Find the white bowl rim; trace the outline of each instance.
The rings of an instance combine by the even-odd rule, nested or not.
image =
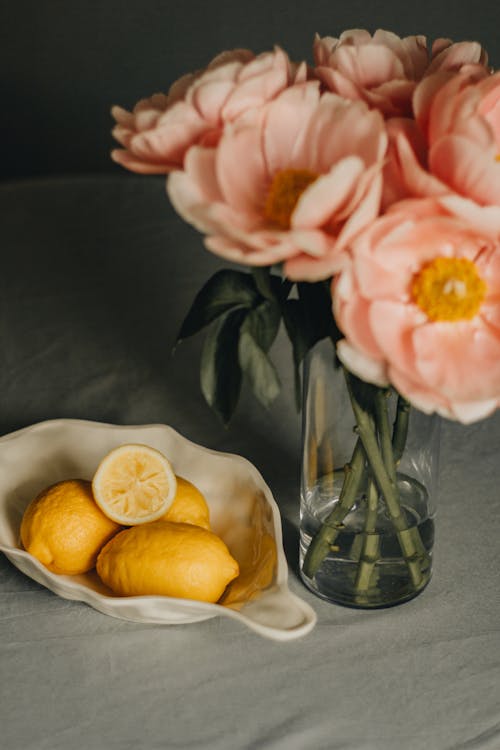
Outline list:
[[[215,450],[194,442],[169,425],[161,423],[154,423],[128,425],[73,418],[55,418],[41,421],[21,428],[0,437],[0,445],[22,438],[26,434],[52,426],[67,426],[88,429],[143,431],[154,429],[167,431],[193,450],[237,462],[260,486],[272,511],[274,532],[277,551],[277,565],[276,582],[271,590],[263,592],[264,608],[273,604],[272,597],[278,597],[302,615],[302,621],[292,627],[282,628],[266,623],[266,612],[259,612],[258,602],[256,619],[241,611],[220,605],[185,599],[153,596],[110,597],[95,591],[76,581],[69,581],[67,577],[54,574],[25,550],[0,542],[0,549],[13,564],[25,574],[63,598],[85,602],[99,611],[127,620],[163,624],[171,624],[160,619],[135,618],[123,612],[135,604],[143,610],[163,600],[188,610],[192,610],[193,622],[220,616],[227,616],[242,622],[259,634],[275,640],[286,641],[305,635],[312,630],[317,621],[316,613],[305,601],[291,592],[288,586],[288,567],[284,551],[280,511],[270,489],[259,471],[250,461],[239,454]],[[32,569],[33,575],[26,571],[25,566]]]

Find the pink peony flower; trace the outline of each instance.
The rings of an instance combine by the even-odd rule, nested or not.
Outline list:
[[[490,74],[483,68],[472,66],[468,71],[454,75],[441,72],[427,78],[420,83],[415,92],[414,99],[416,121],[397,119],[388,122],[390,141],[386,174],[385,206],[392,201],[406,196],[427,197],[455,193],[473,200],[481,205],[500,205],[500,73]]]
[[[112,158],[124,167],[139,173],[166,173],[182,167],[187,149],[196,144],[204,145],[216,143],[221,134],[224,122],[229,122],[250,107],[259,106],[274,97],[292,83],[306,78],[306,65],[293,65],[284,51],[277,47],[273,52],[265,53],[256,57],[248,50],[236,50],[223,53],[215,58],[205,70],[184,76],[171,87],[168,95],[161,94],[142,100],[129,112],[119,107],[113,107],[112,113],[117,122],[112,134],[125,148],[112,151]]]
[[[205,242],[208,249],[229,260],[257,266],[284,262],[284,273],[292,279],[314,280],[328,277],[341,266],[344,247],[355,234],[378,215],[381,189],[381,170],[386,147],[386,137],[383,118],[378,112],[369,110],[363,102],[351,102],[329,93],[320,96],[318,81],[294,85],[265,105],[245,113],[227,126],[216,148],[192,147],[186,157],[184,171],[174,172],[168,178],[168,192],[173,205],[183,218],[208,235]]]
[[[402,38],[389,31],[377,30],[373,36],[366,30],[355,29],[346,31],[338,38],[316,36],[314,44],[315,73],[328,89],[350,99],[362,99],[388,116],[409,116],[411,112],[411,100],[417,82],[427,75],[440,70],[458,71],[464,66],[471,64],[487,65],[487,54],[477,42],[454,43],[450,40],[439,39],[434,42],[430,58],[427,48],[426,36],[413,36]]]
[[[487,233],[458,216],[452,216],[438,200],[413,200],[400,203],[366,229],[352,243],[352,259],[334,282],[333,290],[335,318],[346,338],[339,343],[338,353],[346,367],[365,380],[383,385],[390,382],[400,393],[425,412],[436,411],[445,416],[467,423],[483,418],[500,406],[500,211],[497,215],[497,224]]]

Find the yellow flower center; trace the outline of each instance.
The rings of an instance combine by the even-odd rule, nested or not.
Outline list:
[[[500,153],[496,155],[495,160],[498,162],[500,162]]]
[[[265,218],[282,229],[290,229],[290,224],[291,216],[299,199],[302,194],[319,176],[312,171],[305,169],[285,169],[277,172],[274,176],[268,192],[264,208],[264,212]]]
[[[458,258],[438,257],[423,267],[421,271],[414,276],[411,287],[412,296],[414,301],[432,321],[449,321],[470,320],[476,315],[486,294],[486,284],[479,275],[473,262],[465,258]]]

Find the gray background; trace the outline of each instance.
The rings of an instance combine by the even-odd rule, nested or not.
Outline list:
[[[490,2],[460,3],[283,2],[217,3],[18,1],[2,4],[0,58],[2,116],[0,210],[0,434],[51,417],[77,417],[124,424],[166,422],[193,440],[216,449],[240,453],[255,463],[269,484],[281,510],[291,589],[315,607],[319,624],[303,640],[282,644],[264,640],[232,621],[217,619],[187,626],[147,626],[114,620],[78,603],[64,601],[22,575],[0,554],[0,745],[3,750],[261,750],[500,750],[500,499],[498,488],[500,413],[469,428],[444,422],[434,577],[425,592],[414,601],[394,609],[363,613],[327,604],[306,591],[297,575],[299,456],[300,424],[292,402],[290,350],[281,336],[273,350],[284,388],[269,414],[244,391],[240,408],[229,429],[222,428],[204,402],[198,387],[199,338],[185,342],[172,358],[171,348],[181,320],[198,288],[221,263],[202,249],[201,238],[175,215],[166,199],[163,179],[131,176],[110,163],[110,104],[132,106],[139,97],[165,87],[181,73],[204,64],[224,47],[247,46],[261,52],[277,41],[297,57],[308,55],[315,30],[332,35],[352,26],[478,39],[489,49],[493,64],[500,65],[500,4]]]
[[[313,34],[337,35],[346,28],[361,27],[374,31],[379,26],[403,35],[422,33],[431,40],[442,35],[456,40],[477,39],[489,50],[492,64],[500,67],[500,4],[492,0],[420,0],[413,2],[358,0],[253,0],[247,3],[236,0],[143,0],[131,3],[118,0],[5,0],[0,5],[0,84],[2,108],[2,138],[0,144],[0,174],[5,177],[60,173],[120,170],[109,161],[111,119],[108,111],[115,102],[129,108],[140,98],[165,89],[183,73],[204,66],[220,50],[243,46],[261,52],[279,43],[296,59],[310,58]]]
[[[4,260],[0,283],[0,432],[52,417],[79,417],[122,424],[166,422],[189,438],[210,448],[238,453],[251,460],[262,473],[280,507],[291,588],[317,611],[317,627],[303,639],[282,644],[268,641],[224,617],[184,626],[141,625],[109,618],[80,603],[64,601],[21,574],[0,553],[0,745],[3,750],[401,750],[500,750],[500,495],[498,491],[500,413],[470,427],[444,422],[433,579],[419,598],[399,607],[367,613],[331,605],[309,594],[298,577],[299,465],[299,423],[292,401],[290,349],[282,337],[272,349],[285,388],[269,414],[245,393],[237,415],[228,429],[222,428],[201,398],[198,385],[199,340],[189,340],[171,357],[170,350],[181,316],[201,283],[219,264],[168,208],[162,180],[105,175],[19,181],[0,186],[0,224]]]

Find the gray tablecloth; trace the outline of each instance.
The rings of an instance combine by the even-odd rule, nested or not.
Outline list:
[[[499,482],[500,414],[469,428],[444,422],[434,576],[425,593],[399,608],[369,612],[340,608],[314,597],[300,582],[297,571],[300,424],[293,405],[290,350],[282,337],[274,348],[284,390],[269,414],[245,392],[238,413],[228,430],[221,427],[201,397],[198,384],[199,340],[186,341],[172,358],[171,349],[179,324],[199,286],[222,264],[203,249],[200,237],[175,216],[165,197],[162,180],[125,176],[11,182],[0,186],[1,271],[0,276],[0,428],[3,433],[52,417],[75,417],[124,424],[166,422],[197,443],[246,456],[260,469],[280,506],[292,590],[312,605],[319,616],[316,628],[302,639],[282,644],[264,639],[227,617],[183,626],[142,625],[112,619],[80,603],[65,601],[28,579],[0,555],[0,745],[3,750],[145,749],[236,750],[244,748],[282,750],[500,750],[500,503]]]

